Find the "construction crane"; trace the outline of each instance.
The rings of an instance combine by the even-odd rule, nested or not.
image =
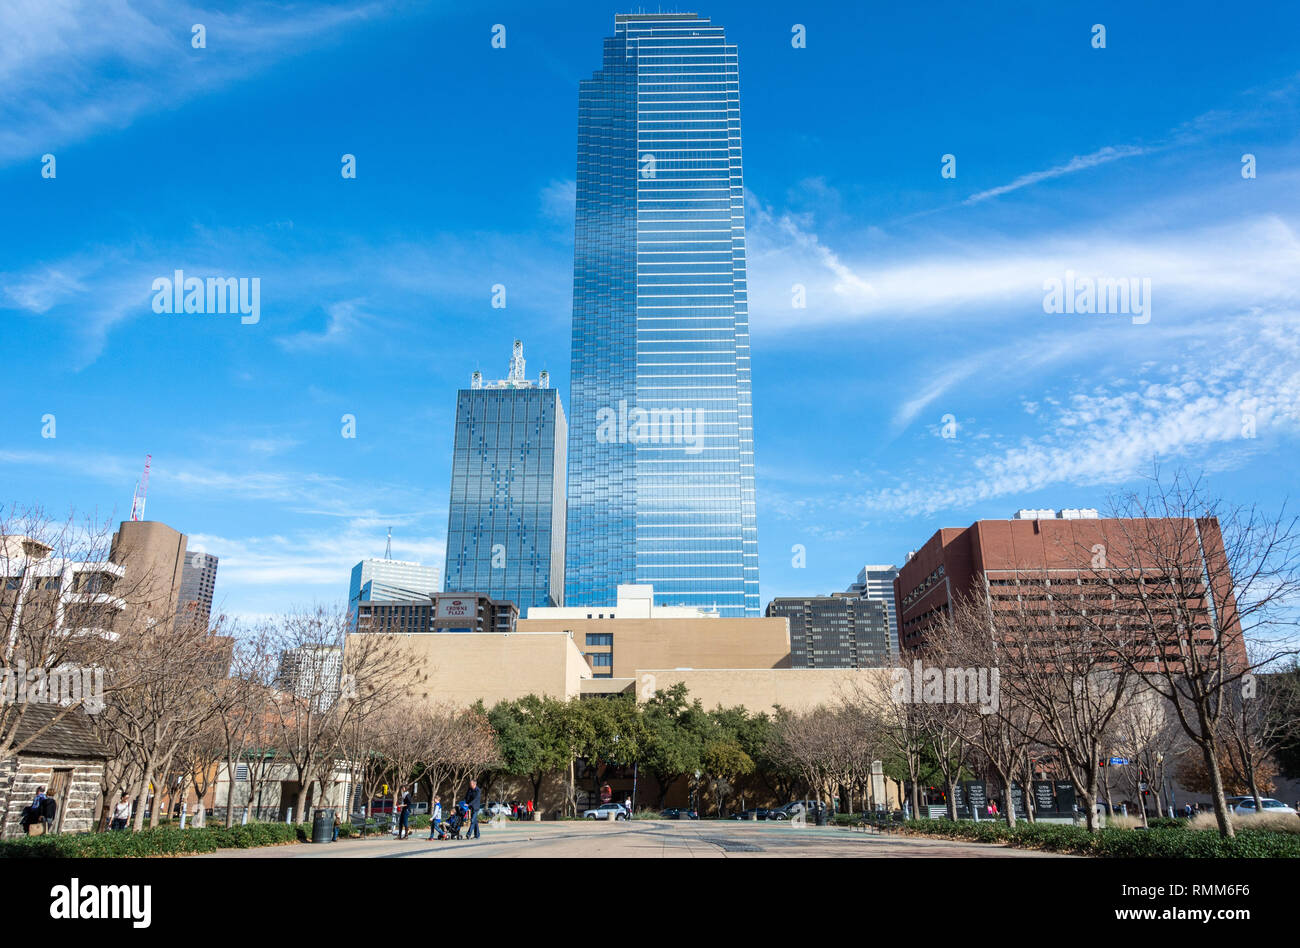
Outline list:
[[[137,484],[133,498],[130,521],[139,521],[143,519],[150,471],[151,455],[147,455],[142,476]]]

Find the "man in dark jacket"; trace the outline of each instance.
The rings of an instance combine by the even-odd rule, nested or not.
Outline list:
[[[412,806],[412,796],[405,786],[401,787],[400,805],[399,828],[398,839],[406,839],[409,835],[409,822]]]
[[[478,787],[476,780],[472,779],[469,782],[469,790],[466,795],[465,800],[470,812],[470,827],[467,833],[467,838],[479,839],[478,811],[481,805],[481,791]]]

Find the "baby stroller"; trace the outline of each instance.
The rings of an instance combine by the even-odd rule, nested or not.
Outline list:
[[[459,840],[463,838],[462,834],[469,820],[469,810],[468,805],[462,802],[455,807],[440,829],[438,839],[454,839]]]

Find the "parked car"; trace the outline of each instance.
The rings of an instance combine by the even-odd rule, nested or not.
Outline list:
[[[793,818],[800,807],[806,819],[814,819],[819,803],[815,800],[797,800],[771,810],[768,818],[776,820],[788,820]]]
[[[626,808],[621,803],[606,803],[597,808],[586,810],[583,814],[584,819],[610,819],[609,814],[614,811],[616,820],[628,820],[630,816]]]
[[[749,820],[753,819],[762,820],[768,820],[773,819],[772,815],[773,811],[767,808],[759,807],[761,808],[753,808],[738,812],[729,817],[733,820]]]
[[[511,805],[503,801],[496,801],[488,804],[481,812],[485,813],[490,817],[495,817],[499,813],[507,817],[512,815],[513,810]]]
[[[1239,815],[1251,815],[1256,813],[1255,799],[1251,796],[1227,798],[1227,802],[1232,812]],[[1266,815],[1282,814],[1297,815],[1297,810],[1273,798],[1261,798],[1262,808],[1262,813]]]
[[[687,808],[669,808],[661,811],[661,818],[668,820],[698,820],[698,815],[697,811]]]

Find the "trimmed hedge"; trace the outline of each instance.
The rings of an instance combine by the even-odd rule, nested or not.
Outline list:
[[[1147,830],[1107,828],[1092,834],[1084,827],[1060,824],[1018,822],[1013,830],[1001,822],[970,822],[941,820],[908,821],[899,828],[901,832],[1009,845],[1021,848],[1104,857],[1135,858],[1300,858],[1300,836],[1242,828],[1233,839],[1226,839],[1211,831],[1192,831],[1180,826],[1163,825]]]
[[[242,849],[309,840],[311,827],[305,824],[251,823],[228,828],[221,826],[185,829],[160,827],[139,832],[121,831],[28,837],[0,840],[0,858],[106,858],[143,857],[213,852],[219,849]]]

